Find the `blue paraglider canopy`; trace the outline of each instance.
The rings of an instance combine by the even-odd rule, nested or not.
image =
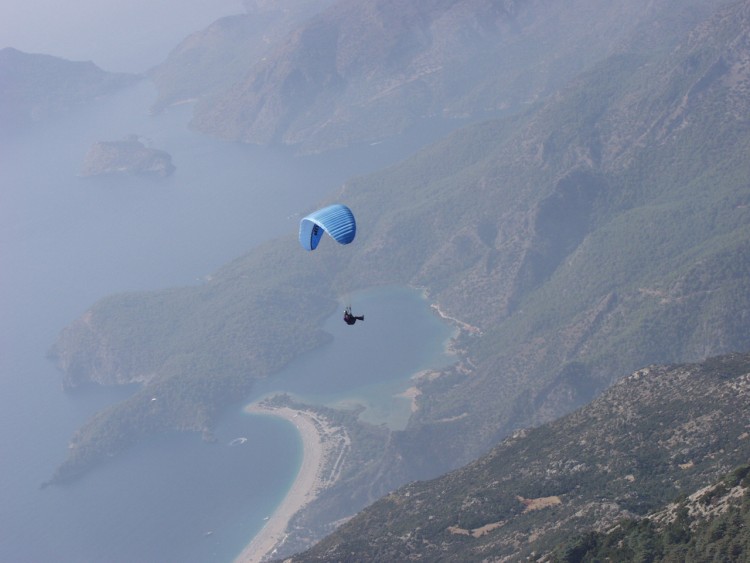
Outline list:
[[[340,204],[334,204],[314,212],[305,217],[300,221],[299,240],[303,248],[309,251],[316,249],[325,231],[340,244],[349,244],[354,240],[356,233],[356,222],[353,214],[347,206]]]

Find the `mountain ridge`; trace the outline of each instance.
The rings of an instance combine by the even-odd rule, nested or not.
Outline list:
[[[459,117],[519,108],[554,91],[575,73],[611,53],[613,42],[624,50],[654,45],[651,17],[662,21],[659,31],[662,48],[706,9],[707,3],[698,1],[674,10],[669,0],[636,5],[619,4],[610,8],[583,0],[567,8],[545,0],[513,0],[500,4],[483,0],[434,0],[406,7],[387,1],[339,1],[291,32],[285,41],[248,70],[247,76],[218,96],[197,105],[193,125],[196,129],[233,140],[257,144],[280,143],[296,146],[301,152],[315,152],[354,143],[378,141],[432,116]],[[589,26],[589,19],[598,20],[598,26]]]
[[[110,94],[141,79],[138,75],[122,73],[111,73],[103,70],[91,62],[70,61],[49,55],[26,53],[10,47],[0,49],[0,98],[3,102],[0,106],[0,122],[4,132],[18,131],[40,121],[82,105],[93,101],[99,97]]]

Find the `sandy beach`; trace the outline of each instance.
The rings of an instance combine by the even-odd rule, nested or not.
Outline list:
[[[298,410],[287,407],[275,407],[260,403],[255,403],[246,407],[246,412],[254,414],[265,414],[282,417],[294,424],[301,435],[303,446],[303,462],[294,483],[282,502],[260,531],[235,560],[236,563],[259,563],[265,559],[272,558],[278,548],[287,538],[287,528],[292,516],[316,498],[320,491],[329,486],[336,480],[344,454],[349,445],[348,437],[341,429],[331,428],[326,419],[310,411]],[[334,456],[338,457],[332,467],[331,463]]]

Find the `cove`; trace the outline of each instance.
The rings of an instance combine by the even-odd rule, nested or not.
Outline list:
[[[432,311],[423,290],[400,286],[388,286],[370,289],[353,294],[340,301],[338,311],[325,320],[322,329],[334,337],[331,342],[295,360],[280,373],[257,384],[252,399],[286,392],[303,403],[349,409],[359,406],[365,407],[359,419],[374,424],[384,424],[394,431],[404,429],[411,413],[411,399],[402,395],[414,383],[412,378],[421,371],[442,368],[455,360],[448,350],[448,342],[455,334],[455,329]],[[351,305],[355,314],[365,314],[365,320],[349,327],[342,320],[345,305]]]

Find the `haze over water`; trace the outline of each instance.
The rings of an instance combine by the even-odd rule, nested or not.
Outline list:
[[[200,283],[203,278],[263,240],[296,233],[298,216],[352,176],[378,169],[405,152],[406,138],[400,146],[387,143],[315,158],[295,158],[283,151],[264,150],[212,140],[187,131],[190,108],[184,105],[153,117],[147,114],[155,92],[146,81],[106,101],[42,124],[20,137],[0,140],[0,464],[0,561],[226,561],[241,550],[284,495],[299,468],[300,440],[292,426],[272,418],[243,416],[240,410],[228,413],[217,427],[217,444],[205,444],[194,434],[172,434],[158,437],[123,454],[69,486],[38,489],[62,460],[71,434],[96,411],[127,396],[133,389],[87,389],[72,393],[61,392],[60,375],[45,355],[61,330],[98,299],[112,293]],[[334,334],[334,343],[292,365],[279,381],[302,396],[328,403],[354,398],[374,401],[369,410],[374,419],[403,424],[403,402],[390,406],[391,387],[402,389],[409,374],[434,362],[443,363],[442,344],[451,330],[438,322],[417,294],[390,289],[360,296],[368,321],[346,333],[337,313],[324,326]],[[146,138],[152,146],[171,152],[177,171],[165,180],[77,177],[85,153],[94,141],[120,139],[133,132]],[[354,371],[356,384],[336,395],[322,370],[334,358],[356,368],[358,358],[387,346],[393,359],[386,372]],[[320,384],[319,394],[301,384],[293,389],[296,373]],[[410,312],[383,333],[394,310]],[[229,446],[239,435],[249,439],[245,444]],[[425,333],[424,347],[413,336]]]
[[[113,72],[142,72],[163,61],[172,49],[189,34],[203,28],[219,17],[243,12],[241,0],[130,0],[126,2],[115,0],[71,0],[64,2],[53,0],[4,0],[0,22],[0,48],[11,47],[27,52],[48,54],[72,60],[92,61],[106,70]]]

